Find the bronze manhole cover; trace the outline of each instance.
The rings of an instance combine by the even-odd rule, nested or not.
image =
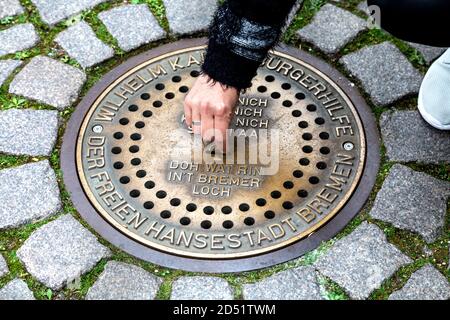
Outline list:
[[[277,158],[270,163],[250,162],[247,156],[243,162],[223,162],[217,154],[213,162],[197,163],[192,161],[193,137],[182,121],[184,98],[198,76],[204,50],[201,40],[190,40],[156,49],[133,59],[109,73],[88,95],[77,109],[66,134],[63,149],[63,167],[65,179],[75,204],[82,215],[97,231],[113,243],[139,257],[164,265],[188,270],[220,272],[254,269],[284,261],[298,256],[334,235],[357,213],[367,198],[374,181],[378,162],[378,140],[374,123],[363,101],[337,72],[321,62],[296,50],[286,48],[275,51],[260,69],[251,89],[241,96],[233,121],[232,132],[236,137],[245,136],[250,140],[253,132],[263,129],[277,133]]]

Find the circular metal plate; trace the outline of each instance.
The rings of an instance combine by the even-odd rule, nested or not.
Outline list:
[[[203,155],[211,161],[194,162],[192,156],[196,140],[182,121],[184,98],[198,76],[204,51],[203,40],[190,40],[166,46],[134,58],[111,72],[86,96],[72,118],[64,139],[62,165],[66,184],[79,211],[97,231],[118,246],[141,258],[167,266],[196,271],[225,272],[260,268],[294,258],[336,234],[357,212],[366,200],[374,181],[378,164],[378,138],[373,120],[364,102],[337,72],[318,60],[294,49],[280,48],[273,52],[260,69],[251,89],[241,96],[232,121],[231,133],[237,141],[247,141],[245,148],[236,149],[233,156]],[[261,146],[261,136],[267,132],[270,140],[264,160],[252,161],[248,154],[252,144]]]

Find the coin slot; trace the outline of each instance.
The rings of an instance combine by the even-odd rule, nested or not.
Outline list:
[[[264,215],[266,219],[271,219],[275,218],[275,214],[274,211],[270,210],[269,210],[265,212]]]
[[[115,162],[113,165],[114,168],[119,170],[123,168],[124,166],[124,164],[122,162],[118,161],[119,162]]]
[[[131,179],[127,176],[122,176],[119,180],[121,184],[127,184],[129,183]]]
[[[214,208],[211,206],[205,206],[203,210],[204,214],[208,215],[212,215],[214,212]]]
[[[301,129],[302,127],[303,129],[308,127],[308,122],[304,121],[300,121],[298,124],[298,125]]]
[[[136,105],[133,104],[129,106],[128,109],[130,112],[135,112],[139,110],[137,109],[139,109],[137,105]]]
[[[139,121],[135,123],[135,127],[139,129],[143,128],[145,127],[145,123],[141,121]]]
[[[310,160],[306,158],[301,158],[299,161],[300,165],[304,166],[308,166],[310,164]]]
[[[186,205],[186,210],[190,212],[196,211],[197,209],[197,205],[193,203],[190,203]]]
[[[311,112],[313,112],[317,111],[317,106],[312,104],[311,104],[307,106],[307,110]]]
[[[129,119],[127,118],[121,118],[119,121],[120,124],[123,125],[127,125],[129,123]]]
[[[129,151],[132,153],[136,153],[139,152],[140,149],[139,146],[135,145],[133,145],[129,147]]]
[[[155,183],[152,181],[150,180],[146,182],[145,183],[144,185],[146,189],[153,189],[155,187]]]
[[[150,98],[150,94],[146,93],[142,93],[144,94],[140,94],[142,95],[140,96],[142,100],[149,100]]]
[[[231,214],[232,210],[233,209],[229,206],[224,206],[225,207],[222,207],[221,211],[223,212],[221,213],[228,215],[226,214]]]
[[[157,198],[162,199],[166,197],[167,195],[167,193],[165,191],[161,190],[160,190],[156,192],[156,196]]]
[[[211,221],[207,220],[205,220],[201,222],[201,227],[204,229],[210,229],[212,225]]]
[[[275,199],[277,199],[281,198],[281,194],[282,195],[280,191],[274,190],[276,191],[272,191],[271,193],[271,197]]]
[[[303,190],[299,190],[297,193],[297,195],[301,198],[306,198],[308,196],[308,192],[307,191],[302,189]]]
[[[147,201],[145,202],[144,202],[143,206],[144,208],[149,210],[153,208],[154,207],[154,203],[151,201]]]
[[[248,226],[251,226],[255,224],[255,219],[251,217],[248,217],[244,219],[244,224]]]
[[[282,95],[278,92],[274,92],[271,94],[271,98],[275,99],[279,99],[281,96]]]
[[[178,198],[174,198],[170,200],[170,204],[175,207],[179,206],[181,204],[181,200]]]
[[[169,219],[171,216],[171,212],[168,210],[163,210],[160,214],[161,218],[165,219]]]
[[[319,183],[320,181],[320,179],[318,177],[314,176],[313,176],[309,178],[309,182],[314,185]]]
[[[180,220],[180,224],[184,226],[186,226],[190,224],[191,223],[191,219],[187,217],[182,217]]]
[[[293,112],[292,110],[292,115],[295,117],[300,117],[302,114],[303,113],[299,110],[294,110]]]
[[[263,93],[267,91],[267,87],[265,86],[259,86],[257,89],[258,92]]]
[[[129,193],[132,198],[136,198],[140,196],[140,191],[136,189],[134,189],[129,192],[131,193]]]
[[[136,172],[136,176],[139,178],[144,178],[146,175],[147,174],[145,170],[139,170]]]
[[[222,225],[225,229],[229,229],[233,228],[234,224],[231,220],[228,220],[224,221]]]
[[[296,178],[302,178],[303,176],[303,172],[300,170],[297,170],[293,171],[293,176]]]
[[[141,159],[137,158],[133,158],[133,160],[132,158],[130,162],[133,166],[137,166],[141,164]]]
[[[247,203],[243,203],[239,205],[239,210],[243,212],[247,212],[250,208],[250,207]]]
[[[263,198],[260,198],[255,201],[256,205],[261,207],[266,205],[267,201]]]
[[[288,100],[284,100],[286,101],[283,101],[282,105],[285,107],[289,107],[288,108],[292,106],[293,105],[292,101]]]
[[[282,207],[287,210],[288,210],[292,209],[294,205],[293,204],[293,203],[289,201],[285,201],[284,203],[283,201]]]

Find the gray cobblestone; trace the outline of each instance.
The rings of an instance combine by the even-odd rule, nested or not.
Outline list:
[[[7,154],[18,155],[43,156],[50,156],[57,139],[59,123],[58,111],[42,110],[11,109],[4,111],[0,111],[0,152]]]
[[[207,29],[211,21],[217,6],[217,0],[193,0],[189,1],[183,0],[163,0],[165,6],[171,32],[178,34],[188,34]]]
[[[34,163],[26,164],[15,168],[5,169],[0,171],[0,230],[7,228],[17,227],[24,224],[49,217],[59,212],[61,205],[58,187],[55,174],[48,161],[49,160],[45,160]]]
[[[10,85],[9,92],[18,95],[44,103],[60,109],[64,109],[72,104],[77,98],[82,86],[86,80],[86,76],[81,70],[44,56],[39,56],[32,59],[19,73],[13,80]]]
[[[19,24],[4,30],[0,32],[0,56],[3,55],[10,54],[30,48],[36,45],[39,41],[39,37],[34,27],[31,23],[26,23],[24,24]]]
[[[435,129],[426,123],[417,111],[397,111],[393,112],[386,112],[382,114],[380,122],[381,131],[386,150],[387,156],[391,161],[404,162],[418,162],[428,164],[450,163],[450,132]]]
[[[345,56],[340,61],[351,74],[358,79],[375,104],[383,106],[390,104],[404,97],[418,93],[423,76],[419,71],[415,69],[402,53],[392,44],[388,42],[364,48],[358,51]]]
[[[0,19],[2,19],[6,17],[18,15],[23,13],[25,11],[24,10],[19,1],[20,0],[2,0],[2,3],[0,7]]]
[[[373,207],[370,214],[374,218],[391,223],[398,228],[404,229],[418,233],[429,243],[434,242],[442,233],[445,222],[445,217],[448,197],[450,197],[450,183],[436,179],[426,174],[414,171],[403,165],[396,164],[392,168],[381,189],[378,193]]]
[[[390,295],[389,300],[446,300],[450,299],[450,285],[446,277],[431,265],[428,264],[423,267],[414,273],[402,289],[399,290]]]
[[[108,30],[118,42],[121,49],[125,51],[129,51],[147,43],[163,38],[165,34],[164,30],[159,25],[148,8],[144,3],[143,5],[128,5],[117,7],[105,12],[100,12],[99,17],[106,26]]]
[[[63,0],[31,0],[37,8],[43,21],[49,25],[53,25],[69,17],[77,14],[84,10],[90,9],[100,3],[107,1],[108,0],[69,0],[71,1]]]
[[[302,40],[310,42],[322,51],[328,54],[334,54],[336,53],[359,34],[367,28],[367,23],[362,19],[347,11],[330,4],[328,4],[323,6],[315,16],[311,24],[298,31],[298,34]]]
[[[34,296],[32,292],[24,281],[20,279],[14,279],[5,285],[4,287],[0,289],[0,300],[35,300]]]
[[[309,266],[306,266],[281,272],[259,282],[252,284],[245,284],[243,287],[243,295],[245,300],[321,300],[323,299],[320,293],[320,288],[317,279],[316,273],[313,267]]]
[[[0,255],[0,278],[7,274],[9,272],[7,264],[5,260],[1,254]]]
[[[421,53],[427,63],[429,64],[432,62],[444,53],[447,49],[448,48],[442,48],[429,46],[413,43],[409,43],[410,47],[411,46]]]
[[[368,298],[372,291],[380,287],[383,282],[394,274],[397,269],[404,265],[413,262],[393,245],[387,242],[386,237],[382,230],[375,225],[364,222],[349,235],[336,242],[332,248],[319,258],[315,265],[322,274],[328,277],[346,290],[352,299],[363,299]]]
[[[109,261],[106,265],[104,270],[92,287],[89,290],[86,297],[87,300],[150,300],[154,299],[163,280],[138,267],[133,265],[114,261]]]
[[[17,252],[17,256],[25,266],[28,272],[39,281],[52,289],[57,290],[77,279],[90,270],[103,258],[109,257],[110,253],[109,249],[100,244],[95,237],[76,220],[71,215],[65,215],[51,222],[36,230],[31,235]]]
[[[55,40],[64,50],[84,68],[88,68],[114,56],[114,50],[98,39],[89,25],[84,22],[80,22],[72,26],[58,35]]]
[[[233,294],[232,289],[228,282],[224,279],[216,277],[196,276],[185,276],[187,277],[182,277],[173,282],[172,289],[171,300],[233,300]]]
[[[16,68],[20,66],[22,62],[17,60],[7,59],[9,60],[0,60],[0,87],[4,82],[11,74]]]

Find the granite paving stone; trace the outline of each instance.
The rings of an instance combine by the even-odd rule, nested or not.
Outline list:
[[[373,218],[388,222],[399,228],[415,232],[419,234],[429,243],[434,242],[442,234],[445,221],[445,216],[447,208],[447,200],[450,196],[450,183],[436,179],[424,173],[418,172],[399,164],[395,164],[392,168],[381,189],[378,193],[373,207],[370,214]]]
[[[2,288],[0,290],[0,300],[36,300],[32,292],[24,281],[20,279],[14,279],[8,283]]]
[[[9,272],[7,264],[5,260],[1,254],[0,255],[0,278],[7,274]]]
[[[18,15],[23,13],[25,11],[24,10],[19,1],[20,0],[1,0],[0,11],[0,19],[2,19],[6,17]]]
[[[0,87],[4,82],[11,74],[16,68],[20,66],[22,62],[17,60],[8,59],[6,60],[0,60]]]
[[[165,31],[161,28],[145,3],[141,5],[126,5],[114,8],[100,13],[99,17],[113,37],[117,40],[120,48],[125,51],[129,51],[147,43],[163,38],[165,35]]]
[[[320,287],[318,283],[315,269],[309,265],[297,268],[283,271],[261,281],[251,284],[243,284],[243,297],[247,300],[322,300],[323,298],[320,293]]]
[[[38,10],[42,20],[49,25],[53,25],[69,17],[76,15],[82,11],[90,9],[103,2],[107,1],[109,0],[69,0],[71,1],[63,0],[31,0]]]
[[[348,71],[353,76],[360,80],[363,87],[370,96],[373,102],[378,105],[383,106],[391,104],[404,97],[416,94],[419,90],[423,76],[392,43],[386,42],[376,45],[367,47],[343,57],[340,61]]]
[[[0,152],[7,154],[16,155],[45,156],[50,156],[57,139],[59,123],[58,111],[44,110],[18,109],[11,109],[4,111],[0,111]]]
[[[449,282],[444,275],[443,275],[429,263],[413,274],[403,288],[391,294],[388,300],[446,300],[450,299],[450,286]]]
[[[218,277],[196,276],[186,276],[180,278],[173,282],[172,287],[171,300],[233,300],[233,291],[229,283],[224,279]]]
[[[70,106],[78,97],[80,91],[86,79],[86,75],[81,70],[44,56],[37,56],[30,61],[16,76],[10,84],[9,92],[18,95],[47,104],[61,110]]]
[[[55,41],[68,53],[70,57],[78,61],[79,64],[84,68],[88,68],[114,56],[114,50],[97,38],[91,27],[86,22],[79,22],[62,32],[56,37]]]
[[[54,290],[59,290],[67,284],[73,282],[85,273],[89,271],[102,259],[110,256],[110,250],[99,243],[95,236],[86,229],[76,220],[70,215],[65,215],[51,222],[50,222],[36,230],[31,235],[24,243],[17,252],[17,256],[31,275],[46,286]]]
[[[367,23],[362,19],[345,10],[330,4],[325,4],[317,13],[310,24],[297,32],[297,33],[302,40],[310,42],[322,51],[328,54],[335,54],[358,35],[367,28]]]
[[[381,132],[386,150],[387,156],[391,161],[402,162],[418,162],[427,164],[450,163],[450,132],[436,129],[426,123],[417,111],[397,111],[393,112],[386,112],[382,114],[380,121]]]
[[[217,0],[163,0],[166,10],[167,19],[168,19],[171,32],[178,34],[188,34],[207,29],[217,8]]]
[[[3,55],[10,54],[30,48],[34,46],[38,43],[40,38],[36,31],[34,27],[31,23],[27,23],[23,24],[19,24],[11,27],[0,32],[0,56]]]
[[[89,290],[86,297],[87,300],[153,300],[155,297],[162,282],[162,279],[155,276],[141,268],[133,265],[114,261],[110,261],[106,265],[104,270],[92,287]]]
[[[22,166],[0,170],[0,230],[7,228],[17,227],[31,222],[49,217],[59,212],[61,208],[60,194],[55,174],[47,159],[39,162],[26,164]]]
[[[364,222],[349,235],[337,241],[334,246],[316,261],[315,266],[322,274],[328,277],[342,287],[349,295],[352,299],[365,299],[387,279],[391,277],[401,266],[411,263],[411,259],[405,255],[398,249],[387,241],[386,236],[382,230],[373,224]]]
[[[447,49],[447,48],[436,47],[428,46],[420,44],[413,43],[409,43],[410,47],[411,46],[421,53],[427,63],[429,64],[432,62],[444,53]]]
[[[357,7],[358,9],[359,10],[367,14],[370,12],[368,12],[369,10],[367,1],[363,1],[359,3]]]

